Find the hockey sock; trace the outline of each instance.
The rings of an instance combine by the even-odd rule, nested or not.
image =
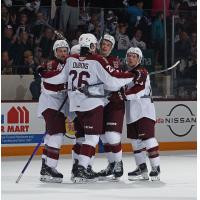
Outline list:
[[[43,150],[42,159],[46,160],[45,161],[46,163],[47,153],[47,146],[46,145],[48,142],[50,135],[46,134],[44,140],[44,146]]]
[[[49,167],[56,168],[57,166],[58,161],[59,157],[60,148],[62,144],[63,140],[63,133],[57,133],[59,134],[52,135],[51,134],[49,138],[46,147],[47,145],[47,154],[46,163]]]
[[[135,150],[133,151],[134,155],[136,164],[138,166],[143,163],[146,163],[146,150],[143,146],[143,144],[142,140],[138,139],[133,139],[131,140],[132,146],[132,148]]]
[[[106,143],[102,145],[104,145],[104,151],[106,155],[106,157],[109,163],[110,163],[114,162],[113,153],[112,152],[112,148],[110,144]]]
[[[159,149],[158,143],[156,139],[157,138],[151,138],[143,141],[146,147],[148,154],[148,158],[149,156],[150,163],[152,167],[159,166],[160,164]]]
[[[85,140],[82,145],[80,150],[79,159],[79,165],[81,165],[85,167],[86,169],[88,165],[89,164],[91,157],[95,155],[95,148],[98,143],[99,139],[99,136],[97,135],[85,135]]]
[[[121,134],[117,132],[106,132],[105,135],[106,135],[106,139],[110,145],[111,146],[112,156],[113,161],[118,162],[122,160],[122,155],[121,140]]]

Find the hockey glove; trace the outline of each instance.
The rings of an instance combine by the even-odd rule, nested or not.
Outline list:
[[[126,101],[126,99],[125,92],[123,88],[119,89],[121,90],[112,93],[110,97],[108,97],[108,100],[111,102],[115,102],[116,103],[124,101]]]

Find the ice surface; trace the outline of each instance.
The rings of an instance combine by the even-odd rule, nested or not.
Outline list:
[[[29,157],[13,158],[2,158],[1,174],[2,200],[80,200],[130,200],[192,200],[197,199],[197,163],[196,152],[169,152],[161,154],[161,182],[142,181],[132,182],[127,180],[127,173],[135,168],[135,162],[132,154],[123,154],[124,169],[125,173],[119,182],[98,182],[90,184],[73,184],[70,180],[70,175],[72,164],[72,159],[68,156],[62,156],[58,165],[58,170],[64,174],[64,180],[62,184],[42,183],[39,180],[39,173],[41,165],[40,157],[34,157],[24,174],[19,183],[17,185],[15,182],[20,173],[27,161]],[[107,166],[107,162],[104,155],[98,155],[94,161],[94,170],[99,171]]]

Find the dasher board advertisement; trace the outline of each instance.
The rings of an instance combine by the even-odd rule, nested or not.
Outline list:
[[[38,103],[33,102],[31,103],[20,103],[17,102],[13,103],[2,103],[1,124],[1,142],[2,146],[25,146],[29,145],[33,146],[40,141],[45,131],[45,124],[43,119],[37,118],[37,109]],[[197,106],[197,101],[155,101],[156,115],[156,123],[155,130],[156,136],[159,142],[172,142],[197,141],[197,128],[196,124]],[[126,125],[124,120],[124,125],[122,137],[122,143],[131,143],[126,137]],[[65,138],[64,144],[73,144],[74,141],[67,138]]]

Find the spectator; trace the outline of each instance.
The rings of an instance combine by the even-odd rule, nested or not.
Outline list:
[[[36,15],[36,20],[31,32],[32,32],[35,38],[38,39],[41,37],[41,34],[44,26],[43,23],[45,20],[45,18],[42,12],[37,12]]]
[[[88,32],[92,33],[95,29],[95,27],[99,26],[100,22],[99,22],[97,14],[92,14],[88,27]]]
[[[37,66],[42,64],[44,61],[43,57],[42,56],[42,49],[38,47],[37,46],[34,50],[34,61]]]
[[[35,65],[34,64],[32,51],[28,50],[26,50],[25,52],[24,50],[23,56],[24,60],[23,58],[23,65],[20,65],[17,69],[17,74],[33,74],[33,69]]]
[[[153,46],[156,52],[156,59],[155,57],[156,64],[161,63],[162,63],[163,57],[164,40],[164,32],[163,17],[164,17],[162,12],[158,12],[157,14],[157,18],[154,21],[152,25],[152,40]]]
[[[134,47],[138,47],[142,50],[146,50],[146,43],[141,40],[142,38],[142,34],[143,34],[141,30],[139,29],[137,29],[131,41],[132,46]]]
[[[67,28],[68,22],[69,24],[69,31],[72,31],[77,29],[78,28],[79,20],[79,9],[83,9],[83,4],[84,0],[78,0],[80,1],[74,0],[66,0],[62,1],[60,16],[60,28],[65,32]]]
[[[1,26],[3,31],[4,29],[4,28],[8,23],[9,25],[10,15],[8,9],[4,4],[1,4]]]
[[[142,18],[144,13],[143,8],[144,4],[143,0],[136,0],[134,5],[131,1],[130,4],[127,8],[127,11],[130,16],[130,21],[129,19],[130,25],[131,26],[137,26],[137,23],[138,25],[141,18]]]
[[[164,0],[166,1],[160,0],[152,0],[152,16],[154,16],[159,12],[163,12],[164,4],[163,2],[165,2],[166,11],[166,15],[169,16],[170,14],[170,9],[169,11],[170,3],[171,0]]]
[[[191,42],[188,35],[185,31],[181,31],[183,32],[180,32],[179,36],[180,40],[175,43],[175,55],[176,59],[182,59],[189,60],[187,59],[191,58],[191,51],[192,49]]]
[[[13,74],[12,61],[13,60],[10,60],[9,56],[8,51],[3,51],[1,55],[2,64],[1,71],[2,69],[2,74]]]
[[[29,88],[32,95],[32,100],[39,100],[40,93],[41,89],[41,78],[36,69],[37,67],[37,66],[34,61],[33,59],[33,55],[31,51],[26,51],[24,54],[24,60],[25,68],[29,74],[33,74],[34,75],[34,79],[31,83]]]
[[[53,43],[54,41],[54,36],[55,36],[53,32],[50,28],[46,28],[44,32],[44,34],[41,39],[39,45],[39,46],[42,50],[42,57],[47,58],[49,58],[51,56]]]
[[[119,23],[119,25],[118,25],[115,37],[117,42],[117,49],[120,50],[126,50],[131,46],[130,41],[130,40],[127,34],[126,34],[128,26],[127,23]]]
[[[18,36],[20,31],[22,30],[30,33],[30,24],[27,22],[29,22],[28,17],[29,16],[25,13],[21,13],[19,18],[19,22],[17,26],[18,26],[16,31],[16,35]]]
[[[23,29],[19,31],[19,38],[18,36],[15,43],[10,50],[11,56],[13,59],[13,64],[16,65],[23,65],[23,56],[25,51],[28,50],[32,50],[33,48],[33,47],[30,42],[29,40],[29,36],[27,32],[23,31]]]
[[[106,18],[106,32],[107,32],[112,35],[114,35],[116,31],[117,25],[117,20],[118,20],[117,16],[115,16],[114,12],[111,10],[109,10],[107,15]]]
[[[75,32],[75,36],[71,43],[71,46],[77,45],[78,43],[79,38],[82,33],[83,33],[81,29],[79,29]]]
[[[13,36],[13,27],[10,25],[6,25],[6,27],[4,29],[2,39],[2,51],[9,51],[11,47],[13,44],[12,40]]]

